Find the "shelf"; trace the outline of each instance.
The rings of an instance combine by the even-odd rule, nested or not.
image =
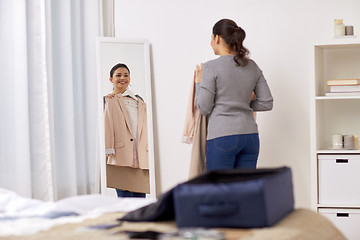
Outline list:
[[[316,153],[319,154],[360,154],[360,150],[317,150]]]
[[[360,93],[359,96],[316,96],[315,99],[318,100],[332,100],[347,99],[360,99]]]
[[[326,208],[341,209],[358,209],[360,208],[360,204],[358,205],[344,205],[338,204],[340,205],[326,204],[317,204],[317,207],[320,208]]]
[[[345,35],[343,36],[334,36],[334,38],[335,40],[340,39],[344,39],[355,38],[358,36],[354,35]]]
[[[315,45],[315,47],[323,49],[343,49],[352,48],[356,48],[360,47],[360,43],[358,38],[354,37],[352,38],[335,38],[331,41],[326,43],[320,43]]]

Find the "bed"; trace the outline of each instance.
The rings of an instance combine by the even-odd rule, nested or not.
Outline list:
[[[178,230],[174,221],[158,222],[125,222],[121,223],[117,220],[128,212],[156,201],[153,199],[137,199],[133,198],[121,199],[99,195],[91,195],[79,196],[66,199],[53,203],[49,203],[28,199],[22,198],[13,193],[2,190],[0,190],[0,239],[40,240],[41,239],[73,239],[82,240],[101,239],[105,240],[110,239],[129,239],[129,234],[126,232],[153,232],[166,233],[179,231]],[[337,239],[341,240],[345,238],[331,222],[321,215],[313,211],[306,209],[296,209],[271,228],[251,229],[214,229],[218,232],[223,233],[226,239],[263,240],[272,239],[283,240],[287,239],[302,240],[312,239],[321,240]]]

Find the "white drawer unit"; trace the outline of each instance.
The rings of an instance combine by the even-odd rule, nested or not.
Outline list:
[[[359,226],[360,220],[360,209],[339,209],[323,208],[319,208],[318,210],[322,215],[326,217],[344,234],[347,239],[352,240],[359,240],[360,238],[360,230]]]
[[[360,187],[357,186],[360,182],[360,155],[342,155],[318,155],[318,181],[319,193],[318,205],[356,206],[360,207]]]

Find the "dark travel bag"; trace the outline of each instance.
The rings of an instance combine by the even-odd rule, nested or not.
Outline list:
[[[255,169],[230,169],[209,171],[202,175],[177,186],[159,197],[158,201],[154,203],[129,213],[119,220],[126,221],[154,221],[175,220],[178,227],[240,228],[249,228],[270,227],[276,223],[288,214],[294,209],[294,203],[291,168],[286,167],[279,168]]]

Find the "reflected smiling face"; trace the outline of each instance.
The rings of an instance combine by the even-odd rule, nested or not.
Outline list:
[[[130,82],[130,74],[129,72],[126,68],[122,67],[121,67],[116,69],[113,75],[109,80],[113,83],[114,91],[113,93],[124,93],[127,88]]]

